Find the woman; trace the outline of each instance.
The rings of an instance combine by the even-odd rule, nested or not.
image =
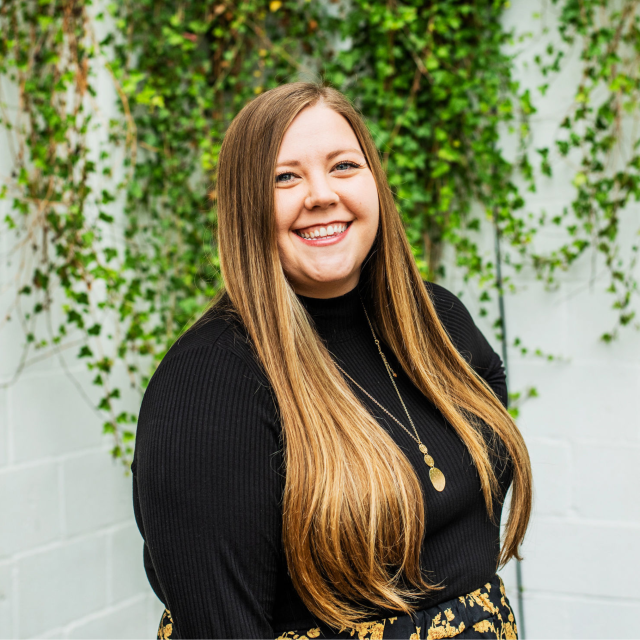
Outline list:
[[[220,152],[218,179],[219,248],[225,289],[203,318],[172,347],[150,382],[141,410],[133,469],[136,518],[145,542],[145,566],[151,585],[166,607],[158,636],[188,638],[367,637],[516,637],[516,625],[496,568],[517,554],[532,508],[530,466],[523,439],[506,410],[507,395],[503,366],[458,299],[440,286],[421,281],[373,141],[360,116],[339,91],[309,83],[292,83],[267,92],[248,104],[231,123]],[[501,548],[499,528],[503,499],[513,481],[511,508]]]

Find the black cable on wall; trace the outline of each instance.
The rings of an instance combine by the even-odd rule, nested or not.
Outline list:
[[[494,215],[495,241],[496,267],[496,284],[498,292],[499,309],[501,328],[501,345],[502,357],[507,383],[507,388],[509,388],[509,378],[507,344],[507,329],[505,308],[503,291],[502,268],[502,262],[500,240],[500,230],[497,221]],[[522,569],[521,561],[516,560],[516,575],[517,591],[518,613],[518,635],[523,640],[526,638],[525,627],[525,620],[523,596]]]

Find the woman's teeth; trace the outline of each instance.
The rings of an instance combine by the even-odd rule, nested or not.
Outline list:
[[[326,227],[320,227],[310,232],[295,231],[297,234],[306,239],[312,239],[320,237],[330,237],[334,235],[339,234],[345,231],[348,225],[346,224],[337,224],[333,225],[330,225]]]

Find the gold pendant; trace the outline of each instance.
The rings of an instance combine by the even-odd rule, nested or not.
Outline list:
[[[444,474],[440,470],[435,467],[431,467],[429,472],[429,476],[432,483],[435,489],[440,492],[444,490],[446,481]]]
[[[435,462],[431,455],[427,454],[427,447],[421,444],[419,448],[424,455],[424,462],[430,467],[429,474],[430,479],[435,489],[440,492],[444,490],[446,481],[443,473],[439,469],[435,467]]]

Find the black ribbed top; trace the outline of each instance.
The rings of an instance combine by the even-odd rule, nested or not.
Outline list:
[[[231,318],[213,317],[180,337],[164,358],[147,388],[140,412],[133,469],[133,494],[136,519],[144,541],[144,564],[151,586],[172,614],[175,634],[181,638],[274,638],[282,631],[314,627],[315,621],[294,590],[287,569],[281,540],[283,487],[281,427],[269,384],[255,358],[242,327]],[[381,346],[398,377],[396,383],[420,436],[446,477],[445,491],[437,493],[428,478],[428,468],[414,440],[355,387],[355,391],[412,462],[424,489],[427,522],[421,562],[431,579],[446,587],[421,603],[421,609],[478,589],[495,575],[499,548],[500,503],[493,523],[486,512],[479,478],[468,452],[454,430],[402,371],[390,348]],[[300,297],[335,359],[361,386],[410,429],[410,425],[377,350],[361,304],[358,290],[327,300]],[[442,287],[426,283],[439,316],[457,348],[506,405],[507,394],[503,365],[459,299]],[[510,470],[498,470],[504,493],[511,482]],[[377,611],[374,617],[393,616],[396,612]],[[331,403],[332,398],[318,398],[319,403]]]

